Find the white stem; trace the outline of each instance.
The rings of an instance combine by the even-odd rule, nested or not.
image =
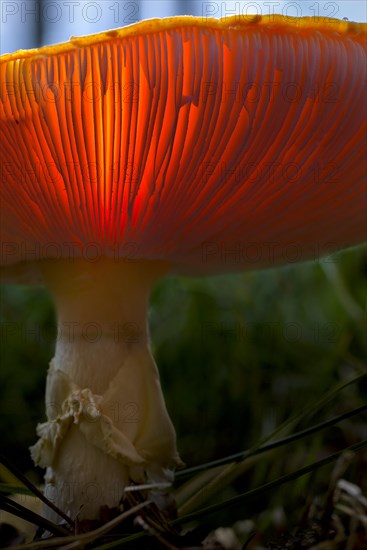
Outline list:
[[[34,462],[43,467],[47,467],[45,492],[63,511],[74,517],[93,519],[99,517],[101,505],[115,507],[119,503],[125,486],[131,482],[164,481],[172,479],[172,470],[181,463],[177,452],[175,432],[166,409],[161,389],[158,372],[149,348],[146,314],[151,285],[166,271],[164,265],[139,262],[124,262],[104,259],[97,262],[79,260],[44,263],[42,269],[46,283],[54,296],[58,313],[58,335],[55,356],[50,365],[46,388],[46,409],[48,421],[38,426],[39,441],[31,449]],[[47,512],[48,517],[55,519],[53,515]]]

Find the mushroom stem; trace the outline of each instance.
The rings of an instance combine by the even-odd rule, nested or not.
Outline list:
[[[47,422],[38,426],[39,441],[31,448],[32,456],[36,464],[47,468],[45,491],[48,497],[73,518],[94,519],[99,517],[101,505],[117,506],[123,494],[124,488],[132,480],[138,482],[171,480],[174,467],[180,465],[174,428],[166,410],[157,368],[150,351],[147,322],[147,310],[150,290],[154,282],[168,270],[165,266],[157,262],[133,262],[105,259],[94,262],[77,259],[41,263],[44,279],[55,300],[58,316],[58,334],[55,356],[50,365],[46,387],[46,404]],[[49,518],[54,519],[53,513],[46,512]]]

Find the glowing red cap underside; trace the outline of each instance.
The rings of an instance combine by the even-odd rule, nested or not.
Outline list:
[[[279,18],[275,22],[265,18],[247,22],[232,19],[204,24],[191,17],[151,22],[53,47],[1,57],[0,138],[1,183],[1,229],[3,242],[8,244],[2,261],[9,264],[24,260],[24,250],[35,250],[38,257],[57,255],[61,249],[82,255],[87,243],[96,243],[104,255],[128,255],[133,248],[135,257],[166,260],[187,271],[214,271],[247,267],[228,254],[226,265],[213,250],[230,250],[237,246],[253,246],[253,253],[273,243],[271,260],[263,253],[249,267],[285,261],[284,248],[293,244],[301,248],[301,259],[312,257],[313,252],[345,247],[367,239],[366,129],[366,74],[367,58],[365,25],[344,26],[335,20],[326,24]],[[203,248],[213,246],[209,265],[203,265]]]

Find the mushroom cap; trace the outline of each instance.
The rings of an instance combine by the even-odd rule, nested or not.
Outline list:
[[[279,16],[238,16],[217,20],[186,16],[149,20],[121,29],[71,40],[63,44],[0,56],[1,265],[6,277],[28,272],[33,261],[45,258],[110,256],[131,259],[165,260],[175,271],[195,274],[242,270],[315,258],[332,250],[354,245],[367,239],[366,126],[367,25],[325,18],[295,18]]]

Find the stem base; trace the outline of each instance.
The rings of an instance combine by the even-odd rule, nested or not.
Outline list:
[[[175,432],[165,406],[158,372],[149,348],[146,318],[149,290],[161,270],[154,266],[149,271],[146,264],[127,266],[106,259],[99,265],[86,265],[79,259],[74,266],[45,266],[44,270],[46,282],[54,296],[57,307],[59,333],[55,356],[49,367],[46,389],[47,422],[39,425],[37,431],[40,439],[30,450],[36,464],[47,468],[45,493],[47,497],[73,518],[94,519],[99,517],[101,506],[117,507],[127,484],[133,481],[138,483],[172,481],[174,468],[182,465],[176,447]],[[115,330],[115,326],[129,326],[128,337]],[[73,327],[73,332],[65,332],[65,327]],[[52,512],[46,515],[51,519],[55,519]]]

